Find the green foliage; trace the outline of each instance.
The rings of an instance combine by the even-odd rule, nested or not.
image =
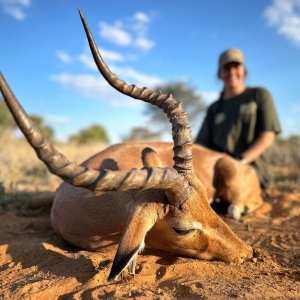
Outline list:
[[[42,117],[38,115],[30,115],[30,117],[32,120],[39,128],[43,133],[44,135],[49,141],[53,141],[54,139],[54,131],[50,126],[46,125],[44,120],[43,117]]]
[[[94,142],[103,142],[108,143],[109,139],[106,131],[104,127],[100,125],[91,125],[91,126],[87,128],[81,129],[79,133],[71,136],[69,139],[70,142],[74,142],[80,144],[84,144]]]
[[[11,130],[16,128],[17,127],[15,122],[11,114],[4,101],[0,98],[0,134],[4,132],[6,130]],[[45,136],[45,137],[51,141],[53,141],[54,137],[54,131],[50,126],[46,125],[44,120],[42,116],[36,115],[32,115],[30,116],[33,121],[41,130]]]
[[[16,127],[15,123],[4,101],[0,97],[0,134],[4,132],[4,131],[8,129],[12,129]]]
[[[133,127],[131,130],[131,131],[127,137],[126,135],[123,139],[123,141],[145,141],[156,140],[154,141],[160,140],[160,133],[151,132],[148,128],[144,127]]]
[[[199,116],[199,114],[205,111],[205,105],[203,100],[201,96],[196,93],[195,88],[186,82],[182,81],[177,82],[172,82],[162,85],[155,87],[155,90],[160,90],[167,94],[172,94],[174,98],[178,101],[182,103],[184,110],[188,112],[189,116],[189,121],[191,122]],[[167,117],[162,110],[152,105],[148,105],[143,113],[148,117],[149,115],[151,122],[158,123],[164,126],[168,126],[168,121]]]

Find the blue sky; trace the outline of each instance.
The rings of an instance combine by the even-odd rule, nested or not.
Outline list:
[[[61,140],[82,128],[98,122],[105,126],[112,142],[119,142],[130,130],[133,126],[148,126],[154,130],[158,128],[143,114],[145,104],[121,95],[108,86],[100,76],[93,63],[79,16],[76,8],[80,7],[91,29],[104,58],[115,74],[130,83],[151,88],[157,84],[170,81],[185,80],[196,87],[197,91],[209,103],[216,99],[223,85],[216,78],[217,60],[220,52],[230,47],[238,47],[244,51],[249,75],[246,84],[250,86],[263,86],[269,89],[273,96],[285,135],[300,134],[300,0],[254,0],[250,1],[230,0],[223,1],[171,0],[98,1],[84,0],[79,1],[57,0],[48,1],[26,0],[0,0],[0,69],[26,110],[31,114],[40,114],[55,129],[57,137]],[[198,130],[202,119],[200,115],[198,120],[193,124],[193,136]]]

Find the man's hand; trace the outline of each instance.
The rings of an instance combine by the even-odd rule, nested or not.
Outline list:
[[[247,164],[252,162],[253,161],[269,148],[273,143],[275,138],[275,133],[272,131],[262,131],[259,136],[249,148],[238,156],[241,163]]]

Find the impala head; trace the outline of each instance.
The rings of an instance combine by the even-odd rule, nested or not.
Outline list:
[[[39,157],[46,165],[50,171],[72,185],[85,188],[94,191],[122,191],[135,190],[138,201],[132,203],[132,209],[115,257],[109,279],[114,279],[127,267],[133,265],[137,255],[144,246],[145,239],[149,242],[150,246],[183,255],[206,259],[219,258],[230,262],[252,256],[252,249],[239,239],[213,210],[209,206],[206,192],[204,187],[194,173],[192,157],[192,138],[186,114],[179,103],[172,96],[127,84],[112,73],[102,59],[94,40],[81,13],[80,14],[95,62],[99,70],[108,83],[120,92],[133,98],[138,99],[159,107],[165,112],[172,126],[172,133],[174,144],[174,168],[164,168],[157,154],[149,148],[144,150],[142,154],[144,169],[134,169],[127,171],[96,170],[70,162],[63,154],[58,152],[44,137],[23,109],[11,91],[2,74],[0,76],[0,88],[4,98],[16,122]]]
[[[210,260],[211,259],[219,259],[230,262],[233,261],[239,261],[252,256],[252,249],[239,239],[219,216],[213,211],[208,203],[206,192],[204,187],[197,177],[193,176],[187,178],[192,190],[189,198],[184,203],[177,207],[170,206],[168,212],[163,219],[157,221],[153,228],[147,235],[149,242],[152,247],[182,255],[187,256]]]
[[[160,249],[175,254],[209,260],[216,259],[231,262],[242,262],[244,259],[252,257],[252,249],[236,236],[225,222],[213,211],[209,205],[205,188],[200,181],[195,175],[188,175],[185,178],[189,185],[189,196],[181,205],[172,205],[173,200],[171,194],[166,197],[164,191],[150,190],[137,192],[136,198],[140,200],[135,203],[122,237],[113,264],[109,277],[110,281],[114,279],[123,271],[125,267],[132,268],[138,253],[142,251],[145,244],[149,247],[156,249]],[[156,155],[154,151],[152,156]],[[165,198],[165,201],[160,200]]]

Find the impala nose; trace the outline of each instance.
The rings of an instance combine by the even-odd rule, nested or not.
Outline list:
[[[254,254],[252,247],[250,246],[246,246],[248,247],[244,250],[246,250],[241,257],[240,257],[242,261],[248,260],[253,258],[253,252]]]

